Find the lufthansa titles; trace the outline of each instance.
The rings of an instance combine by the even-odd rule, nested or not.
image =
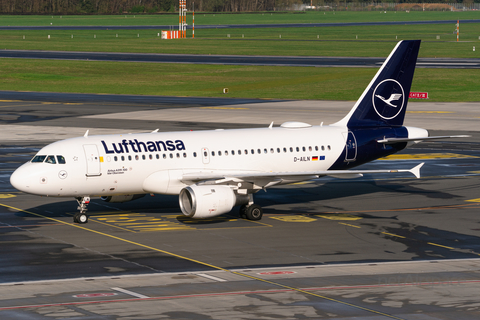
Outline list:
[[[136,139],[130,140],[123,139],[122,142],[108,144],[102,140],[101,142],[104,148],[106,154],[118,154],[127,153],[134,152],[132,153],[145,152],[174,151],[176,150],[179,151],[186,149],[183,141],[179,140],[171,141],[173,140],[157,141],[149,141],[143,142]]]

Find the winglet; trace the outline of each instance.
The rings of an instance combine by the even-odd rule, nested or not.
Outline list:
[[[156,133],[160,130],[158,129],[155,130],[150,133]]]
[[[274,122],[273,120],[269,126],[269,129],[272,129]]]
[[[84,135],[84,137],[86,137],[87,139],[89,131],[88,129]]]
[[[409,170],[408,171],[414,175],[415,175],[416,178],[420,178],[420,169],[424,164],[425,163],[420,163],[420,164]]]

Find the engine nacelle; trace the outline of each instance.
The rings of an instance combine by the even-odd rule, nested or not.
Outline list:
[[[197,185],[191,185],[181,190],[179,197],[179,204],[184,215],[188,217],[200,219],[214,217],[231,211],[236,204],[244,203],[248,203],[248,197],[236,195],[234,191],[229,186]]]
[[[145,196],[145,194],[136,194],[132,195],[121,195],[109,196],[105,196],[101,197],[101,200],[108,202],[117,203],[121,203],[130,201],[135,200],[141,198]]]

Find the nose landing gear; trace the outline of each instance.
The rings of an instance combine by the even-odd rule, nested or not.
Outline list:
[[[86,197],[80,197],[76,198],[77,201],[79,206],[76,208],[80,211],[75,214],[74,217],[74,223],[76,223],[83,224],[88,222],[88,215],[86,215],[87,207],[87,206],[90,202],[90,197],[84,196]]]

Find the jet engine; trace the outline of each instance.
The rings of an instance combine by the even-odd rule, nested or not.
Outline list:
[[[117,203],[121,203],[135,200],[141,198],[145,196],[145,194],[135,194],[131,195],[123,195],[105,196],[101,197],[101,200],[108,202]]]
[[[219,186],[205,185],[192,185],[182,189],[179,196],[179,204],[184,215],[188,217],[200,219],[214,217],[231,211],[235,205],[248,203],[248,195],[238,195],[228,186],[223,185]]]

